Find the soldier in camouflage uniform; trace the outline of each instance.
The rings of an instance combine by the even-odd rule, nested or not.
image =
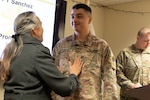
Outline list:
[[[82,70],[79,76],[80,84],[79,89],[72,96],[68,97],[64,97],[55,96],[57,97],[53,99],[56,100],[118,100],[116,80],[116,65],[114,56],[111,49],[104,39],[99,39],[95,36],[90,33],[90,24],[92,19],[91,12],[92,14],[91,8],[84,4],[77,4],[72,8],[71,17],[71,24],[74,30],[74,34],[67,37],[59,41],[55,46],[53,50],[53,54],[56,59],[56,64],[57,64],[62,67],[60,68],[63,74],[67,75],[69,74],[68,72],[69,66],[67,62],[69,61],[73,62],[75,58],[79,56],[81,57],[84,64],[82,68]]]
[[[136,43],[127,48],[124,49],[118,54],[116,62],[117,62],[117,74],[118,82],[121,87],[121,100],[138,100],[130,97],[127,97],[126,92],[126,90],[140,87],[146,85],[150,84],[150,51],[149,47],[150,43],[150,29],[148,28],[142,28],[138,31]]]

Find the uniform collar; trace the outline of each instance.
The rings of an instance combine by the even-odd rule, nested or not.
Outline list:
[[[150,48],[148,48],[144,50],[139,49],[134,45],[136,44],[132,44],[131,46],[132,50],[132,52],[139,53],[150,53]]]
[[[88,35],[87,39],[84,41],[80,41],[76,40],[76,36],[75,33],[66,39],[68,40],[66,41],[71,41],[73,46],[91,46],[92,44],[93,36],[90,32]]]

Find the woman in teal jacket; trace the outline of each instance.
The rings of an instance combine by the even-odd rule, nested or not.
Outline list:
[[[5,48],[1,63],[1,69],[0,76],[1,74],[1,79],[4,80],[4,87],[5,91],[4,96],[4,100],[51,100],[51,96],[50,94],[52,90],[58,94],[62,96],[68,96],[76,90],[78,86],[78,81],[77,76],[80,72],[82,64],[81,58],[77,58],[71,66],[70,70],[70,74],[69,77],[67,77],[60,73],[57,67],[54,63],[54,58],[50,55],[49,50],[48,48],[44,47],[41,43],[43,40],[43,32],[42,23],[38,17],[36,16],[34,12],[29,11],[19,14],[18,16],[15,20],[14,23],[14,30],[15,34],[11,37],[13,38],[9,44]]]

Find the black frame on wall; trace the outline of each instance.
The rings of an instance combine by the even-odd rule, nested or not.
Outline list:
[[[55,18],[54,29],[53,38],[53,42],[52,49],[58,41],[62,38],[64,37],[65,22],[66,12],[67,1],[61,0],[56,0],[56,5]]]

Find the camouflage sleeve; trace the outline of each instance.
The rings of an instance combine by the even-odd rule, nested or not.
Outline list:
[[[59,65],[59,51],[60,49],[59,42],[54,46],[52,52],[53,50],[52,54],[53,52],[53,56],[55,59],[55,64],[58,65]]]
[[[130,80],[126,77],[124,72],[125,72],[124,66],[126,66],[126,62],[128,57],[126,55],[124,51],[121,51],[118,55],[116,59],[116,63],[117,73],[117,81],[119,85],[123,88],[127,88],[125,89],[130,88],[134,85],[131,81],[132,80]]]
[[[103,58],[104,59],[102,64],[102,68],[103,74],[102,74],[104,85],[104,100],[118,100],[118,92],[117,88],[116,73],[116,65],[114,56],[112,51],[110,47],[107,47],[105,50]]]

